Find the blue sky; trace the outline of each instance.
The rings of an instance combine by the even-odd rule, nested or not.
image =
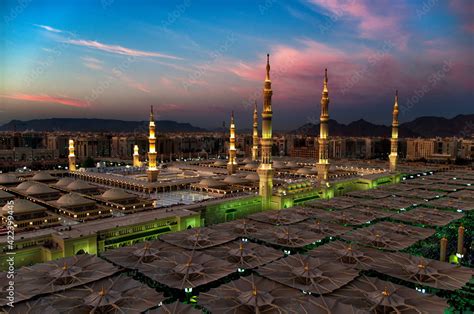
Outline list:
[[[473,1],[453,1],[325,0],[299,1],[199,1],[193,0],[171,1],[73,1],[1,1],[0,64],[0,124],[11,120],[56,117],[103,117],[131,120],[146,119],[149,105],[154,104],[159,119],[170,119],[207,127],[217,127],[235,110],[237,127],[250,128],[253,101],[261,105],[266,53],[271,53],[275,128],[290,129],[308,122],[318,122],[323,70],[326,66],[329,72],[330,116],[343,123],[361,118],[378,123],[389,123],[395,88],[400,90],[401,121],[409,121],[420,115],[453,116],[462,113],[472,113],[474,54]]]

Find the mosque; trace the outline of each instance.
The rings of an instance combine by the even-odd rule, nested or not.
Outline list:
[[[318,160],[280,157],[272,157],[273,138],[272,133],[272,82],[270,76],[270,56],[267,55],[263,93],[260,137],[258,130],[259,121],[257,103],[253,111],[252,146],[250,157],[239,158],[236,150],[237,122],[232,111],[230,122],[228,154],[227,159],[178,161],[163,165],[157,161],[156,135],[153,106],[150,115],[147,157],[139,155],[139,146],[134,146],[131,167],[135,172],[129,173],[84,171],[77,168],[74,141],[69,141],[69,168],[64,171],[42,171],[34,173],[10,173],[0,174],[0,203],[2,207],[2,229],[5,233],[9,219],[13,219],[16,235],[15,243],[9,248],[16,252],[17,266],[28,265],[83,253],[98,254],[109,249],[131,245],[141,241],[157,239],[163,234],[203,226],[208,226],[241,218],[263,211],[289,208],[319,199],[328,199],[355,191],[366,190],[400,182],[402,178],[428,172],[424,167],[405,167],[399,170],[397,153],[398,135],[398,92],[396,93],[393,114],[391,149],[388,165],[381,162],[351,161],[349,165],[345,160],[330,161],[328,151],[329,126],[329,89],[328,70],[324,72],[322,88]],[[0,252],[0,267],[4,270],[7,266],[7,248]],[[13,217],[9,214],[9,204],[13,200],[15,209]],[[2,246],[8,242],[7,235],[1,235],[0,242]]]

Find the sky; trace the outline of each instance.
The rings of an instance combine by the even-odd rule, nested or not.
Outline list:
[[[189,123],[206,128],[219,127],[235,111],[237,129],[250,129],[255,100],[261,111],[266,54],[270,54],[274,129],[292,129],[307,123],[318,123],[324,68],[328,69],[330,102],[329,107],[330,117],[344,123],[364,119],[375,123],[390,124],[395,91],[399,90],[400,122],[410,121],[419,116],[452,116],[474,113],[474,1],[468,0],[290,0],[209,0],[149,1],[89,0],[79,1],[1,0],[0,8],[0,124],[16,119],[23,120],[58,117],[103,118],[130,120],[147,120],[150,105],[154,105],[157,118]]]

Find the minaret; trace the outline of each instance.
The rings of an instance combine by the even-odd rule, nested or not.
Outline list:
[[[138,145],[134,145],[133,162],[133,167],[140,167],[141,165],[139,153],[139,149]]]
[[[76,162],[75,153],[74,140],[70,139],[69,140],[69,152],[68,159],[69,163],[68,167],[69,171],[76,171]]]
[[[149,142],[148,163],[148,167],[147,172],[148,182],[155,182],[157,181],[158,171],[156,161],[157,154],[155,146],[156,145],[155,128],[154,115],[153,110],[153,106],[151,106],[150,118],[149,127]]]
[[[252,156],[252,161],[257,161],[258,159],[258,143],[259,139],[258,134],[258,119],[257,104],[255,101],[255,107],[253,115],[253,137]]]
[[[389,156],[390,166],[390,171],[394,173],[397,169],[398,151],[398,125],[399,127],[398,116],[399,112],[398,105],[398,91],[397,89],[395,96],[395,101],[393,109],[392,129],[391,146],[391,152]]]
[[[235,134],[235,127],[234,116],[234,112],[232,111],[231,119],[230,124],[230,135],[229,152],[227,168],[228,170],[228,174],[234,174],[236,171],[237,165],[236,158],[235,139],[236,141]]]
[[[270,209],[270,204],[272,195],[273,183],[272,154],[272,107],[271,103],[272,93],[270,75],[269,53],[267,54],[266,77],[264,84],[263,95],[262,128],[261,145],[261,162],[257,170],[259,177],[259,193],[262,198],[262,209]]]
[[[329,166],[328,141],[328,137],[329,133],[328,126],[329,115],[328,110],[329,99],[328,94],[328,89],[327,85],[328,81],[327,69],[325,69],[325,75],[321,103],[320,127],[319,148],[319,160],[316,166],[318,174],[318,178],[321,183],[327,182],[328,178]]]

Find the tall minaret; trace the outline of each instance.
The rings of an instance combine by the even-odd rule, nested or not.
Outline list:
[[[327,69],[325,69],[325,75],[321,103],[320,127],[319,148],[319,160],[316,166],[318,174],[318,178],[321,183],[327,182],[328,178],[329,166],[328,141],[328,137],[329,133],[328,126],[329,115],[328,110],[329,99],[328,94],[328,89],[327,85],[328,81]]]
[[[270,204],[272,195],[273,183],[272,154],[272,107],[271,103],[272,93],[270,75],[269,53],[267,54],[266,77],[264,84],[263,95],[264,100],[263,104],[262,119],[261,153],[261,162],[257,170],[259,177],[259,193],[262,198],[262,209],[270,209]]]
[[[232,111],[231,119],[230,124],[230,136],[229,151],[228,162],[227,166],[228,174],[234,174],[236,171],[237,165],[236,158],[235,139],[236,141],[235,134],[235,127],[234,116],[234,112]]]
[[[139,149],[138,145],[134,145],[133,162],[133,167],[140,167],[141,165],[139,153]]]
[[[149,183],[150,182],[155,182],[157,181],[158,171],[156,161],[157,154],[155,146],[156,145],[155,128],[154,115],[153,110],[153,106],[151,106],[150,118],[149,127],[149,141],[148,164],[147,175]]]
[[[74,140],[70,139],[69,140],[69,148],[68,163],[68,167],[69,171],[76,171],[76,162],[75,153]]]
[[[395,101],[392,116],[393,114],[392,125],[391,150],[391,152],[389,156],[390,166],[390,171],[394,173],[397,169],[398,151],[398,128],[399,124],[398,117],[399,112],[398,105],[398,91],[397,89],[395,96]]]
[[[258,134],[258,119],[257,104],[255,101],[255,107],[253,115],[253,138],[252,155],[252,159],[253,161],[257,161],[258,159],[258,143],[259,139]]]

